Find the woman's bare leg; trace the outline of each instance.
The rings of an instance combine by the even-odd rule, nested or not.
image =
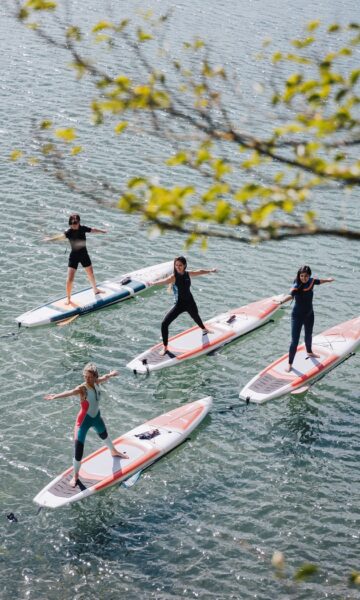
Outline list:
[[[66,299],[65,304],[70,304],[71,300],[71,293],[74,280],[76,271],[77,270],[71,267],[68,267],[68,271],[66,283],[66,294],[67,298]]]
[[[85,267],[85,270],[88,278],[92,286],[94,293],[95,294],[104,293],[103,291],[98,288],[97,288],[94,274],[92,265],[88,267]]]

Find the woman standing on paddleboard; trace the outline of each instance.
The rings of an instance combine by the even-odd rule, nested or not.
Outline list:
[[[202,269],[195,271],[186,271],[187,263],[185,257],[180,256],[174,259],[174,273],[172,276],[150,283],[155,285],[168,284],[172,285],[172,289],[174,293],[175,304],[166,315],[161,325],[161,330],[163,342],[163,349],[159,352],[162,356],[166,354],[168,350],[168,344],[169,326],[178,316],[184,312],[188,313],[199,327],[203,330],[203,334],[212,332],[205,327],[202,321],[195,301],[190,291],[191,281],[190,276],[194,277],[201,275],[217,272],[217,268],[209,269]]]
[[[292,337],[289,352],[289,363],[286,370],[290,372],[292,367],[300,337],[302,327],[304,326],[305,334],[305,345],[308,356],[315,357],[319,357],[312,350],[312,335],[314,323],[313,298],[313,291],[314,285],[333,282],[334,278],[321,279],[311,278],[312,271],[310,267],[306,265],[298,270],[297,275],[289,295],[285,296],[280,302],[280,305],[294,298],[295,302],[291,317],[291,333]]]
[[[86,247],[86,233],[107,233],[107,231],[96,228],[91,228],[80,224],[80,215],[75,213],[70,215],[69,220],[69,228],[63,234],[59,234],[45,239],[44,241],[56,241],[65,239],[69,240],[71,247],[68,264],[68,272],[66,284],[66,299],[65,304],[71,304],[71,293],[76,271],[78,267],[79,263],[83,266],[93,289],[95,295],[103,292],[97,288],[91,260]]]
[[[112,371],[100,377],[96,365],[92,363],[88,363],[83,369],[84,383],[71,390],[56,394],[49,394],[44,397],[45,400],[53,400],[59,398],[64,398],[76,395],[80,396],[80,402],[81,408],[78,414],[75,426],[74,435],[75,446],[73,463],[74,469],[74,474],[70,484],[73,488],[77,485],[81,462],[83,455],[85,439],[89,429],[93,427],[110,451],[112,456],[127,459],[127,454],[118,451],[113,444],[108,435],[105,424],[100,414],[99,405],[101,394],[99,384],[104,383],[113,377],[118,375],[118,371]]]

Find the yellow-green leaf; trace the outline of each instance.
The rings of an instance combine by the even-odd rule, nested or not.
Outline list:
[[[82,146],[77,145],[79,146],[74,146],[71,150],[71,155],[75,155],[79,154],[82,150]]]
[[[339,24],[335,23],[335,24],[330,25],[327,30],[328,32],[329,33],[333,33],[339,31],[341,28]]]
[[[123,122],[119,122],[114,128],[116,134],[120,134],[127,128],[128,124],[128,122],[126,121],[121,121]]]
[[[132,189],[146,184],[147,182],[148,181],[144,178],[140,177],[134,177],[128,181],[128,188]]]
[[[68,143],[76,139],[77,135],[74,128],[65,128],[63,129],[59,129],[55,130],[55,136],[65,142]]]
[[[53,1],[49,0],[29,0],[25,3],[25,7],[29,8],[33,10],[52,10],[56,9],[57,5],[57,3]]]
[[[110,22],[106,21],[102,20],[104,21],[100,21],[92,28],[92,32],[95,33],[96,33],[105,29],[109,29],[114,27],[113,26]]]
[[[308,563],[310,564],[305,564],[301,567],[297,571],[294,576],[295,581],[301,581],[310,577],[318,572],[318,567],[314,564]]]
[[[186,152],[182,151],[181,151],[174,155],[174,156],[167,159],[166,164],[170,166],[176,166],[182,164],[184,164],[188,162],[188,156]]]
[[[144,31],[140,28],[137,31],[137,37],[140,42],[144,42],[153,39],[153,36],[150,34]]]
[[[74,26],[69,26],[66,31],[66,35],[67,39],[75,40],[76,41],[80,41],[82,38],[81,32],[79,28],[80,27]]]
[[[352,86],[356,84],[360,76],[360,69],[356,69],[358,70],[353,70],[350,75],[350,83]]]
[[[13,150],[10,154],[10,159],[15,162],[16,161],[23,157],[23,151],[19,150]]]
[[[306,29],[310,32],[315,30],[319,27],[320,23],[320,21],[319,20],[315,20],[308,23]]]
[[[44,130],[49,129],[52,125],[52,121],[50,120],[45,120],[40,123],[40,129]]]

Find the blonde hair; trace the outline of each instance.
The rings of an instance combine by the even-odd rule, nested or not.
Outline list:
[[[83,370],[83,377],[88,372],[92,373],[97,379],[99,376],[98,370],[96,364],[90,362],[86,364]]]

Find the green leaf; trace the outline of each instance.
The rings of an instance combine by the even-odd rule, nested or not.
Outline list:
[[[71,155],[76,155],[80,153],[81,151],[82,153],[82,146],[74,146],[71,150]]]
[[[40,123],[40,128],[41,130],[45,130],[51,128],[52,124],[52,121],[50,120],[45,120]]]
[[[308,23],[306,29],[310,32],[315,30],[319,27],[320,23],[320,21],[319,20],[315,20]]]
[[[100,21],[92,28],[92,32],[95,33],[96,33],[105,29],[108,29],[113,28],[113,24],[107,21]]]
[[[360,585],[360,572],[356,571],[353,571],[349,576],[349,582],[356,585]]]
[[[315,38],[311,36],[308,37],[302,40],[294,40],[291,42],[294,47],[301,49],[306,47],[312,44],[315,40]]]
[[[29,16],[29,11],[23,7],[21,7],[18,12],[17,15],[18,19],[21,20],[26,20]]]
[[[59,129],[55,130],[55,136],[67,143],[73,141],[77,136],[76,132],[74,128],[65,128],[63,129]]]
[[[353,70],[350,75],[350,83],[353,87],[356,84],[360,76],[360,69],[356,69],[358,70]]]
[[[147,33],[140,28],[138,28],[137,33],[137,35],[138,41],[143,42],[153,39],[153,37],[152,35]]]
[[[116,134],[120,134],[127,128],[128,124],[128,122],[126,121],[121,121],[123,122],[119,122],[114,128],[114,130]]]
[[[53,1],[49,0],[28,0],[25,4],[26,7],[31,9],[34,10],[52,10],[56,9],[57,5],[57,3]]]
[[[278,62],[283,59],[283,55],[279,50],[272,55],[272,62],[274,63]]]
[[[140,177],[136,177],[131,179],[128,181],[128,188],[131,189],[141,186],[146,185],[147,183],[147,179],[145,178]]]
[[[71,26],[67,28],[66,33],[66,37],[68,40],[81,41],[82,37],[79,27],[75,26]]]
[[[231,208],[229,204],[229,203],[224,200],[220,200],[217,204],[215,210],[215,218],[218,223],[223,223],[227,220],[231,213]]]
[[[294,580],[297,581],[302,581],[312,576],[317,573],[319,569],[318,569],[317,565],[309,563],[310,564],[305,564],[297,570],[295,574],[294,575]]]
[[[187,163],[188,161],[188,156],[186,152],[182,151],[180,151],[174,156],[167,159],[166,164],[170,166],[175,166]]]
[[[338,103],[342,102],[341,101],[345,96],[348,92],[349,90],[345,88],[342,88],[336,93],[335,97],[335,101]]]
[[[19,150],[13,150],[10,154],[10,160],[11,160],[15,162],[21,158],[22,158],[23,154],[23,151]]]

